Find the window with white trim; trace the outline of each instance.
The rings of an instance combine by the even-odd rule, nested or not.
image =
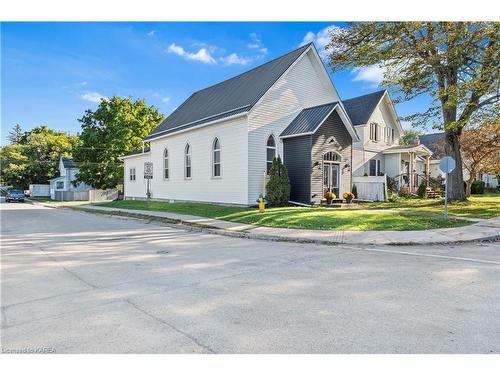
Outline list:
[[[390,144],[391,128],[389,127],[385,127],[384,130],[384,138],[386,143],[389,144]]]
[[[136,179],[136,168],[130,168],[129,173],[129,180],[131,181],[135,181]]]
[[[168,153],[168,149],[166,148],[165,147],[164,154],[164,164],[163,162],[164,169],[164,179],[169,179],[169,161],[168,157],[169,157]]]
[[[391,144],[394,144],[395,142],[395,130],[393,129],[391,129]]]
[[[61,190],[65,189],[64,188],[64,181],[57,181],[56,184],[56,189]]]
[[[189,179],[192,177],[191,164],[191,149],[189,144],[187,144],[185,148],[185,178]]]
[[[371,123],[370,126],[370,140],[374,141],[378,141],[379,139],[379,127],[377,123]]]
[[[212,169],[212,176],[215,177],[220,177],[221,175],[221,148],[219,139],[216,137],[213,142],[212,149],[213,153],[212,160],[213,164]]]
[[[369,175],[372,176],[379,176],[381,173],[381,160],[377,159],[371,159],[369,162]]]
[[[267,166],[266,169],[267,175],[269,175],[272,165],[273,161],[276,156],[277,149],[275,139],[273,135],[270,135],[267,141],[266,148],[266,162]]]

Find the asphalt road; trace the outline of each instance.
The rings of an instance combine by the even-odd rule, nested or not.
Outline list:
[[[500,353],[500,243],[424,247],[367,247],[325,246],[258,241],[206,234],[130,219],[120,219],[62,209],[53,209],[27,204],[3,204],[1,208],[2,251],[1,260],[1,344],[3,353],[21,350],[42,350],[60,353]]]

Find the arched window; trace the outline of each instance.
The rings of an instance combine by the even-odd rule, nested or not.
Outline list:
[[[323,159],[324,161],[333,162],[340,162],[341,160],[340,155],[334,152],[330,151],[331,152],[328,152],[323,155]]]
[[[276,143],[274,138],[273,135],[270,135],[267,141],[266,148],[267,174],[269,175],[272,165],[273,160],[276,156],[276,151],[277,151],[276,147]]]
[[[169,179],[169,167],[168,154],[168,150],[169,149],[165,148],[164,153],[164,179]]]
[[[191,172],[191,149],[189,144],[187,144],[185,148],[185,178],[186,178],[190,179],[192,175]]]
[[[213,163],[212,171],[213,177],[220,177],[221,175],[221,151],[220,142],[218,138],[215,138],[213,142],[213,155],[212,159]]]

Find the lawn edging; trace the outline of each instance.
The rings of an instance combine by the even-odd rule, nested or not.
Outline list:
[[[429,245],[486,241],[495,241],[500,240],[500,217],[491,223],[485,223],[491,220],[484,220],[468,226],[414,231],[361,231],[307,230],[264,227],[193,216],[150,211],[146,213],[135,210],[110,208],[95,206],[81,206],[77,207],[61,207],[61,208],[103,215],[144,220],[181,228],[186,230],[251,239],[300,243],[310,243],[324,245],[337,245],[341,244],[358,245]]]

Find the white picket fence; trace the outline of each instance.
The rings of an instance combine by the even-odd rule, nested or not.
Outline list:
[[[358,199],[374,201],[385,201],[388,195],[387,190],[387,180],[386,175],[382,176],[353,176],[353,184],[355,184],[357,189],[357,197]]]

